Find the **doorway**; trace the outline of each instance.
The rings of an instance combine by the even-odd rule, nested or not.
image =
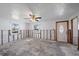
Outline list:
[[[68,25],[69,27],[68,21],[59,21],[57,22],[56,23],[56,40],[59,41],[64,42],[68,42],[68,27],[69,29]]]

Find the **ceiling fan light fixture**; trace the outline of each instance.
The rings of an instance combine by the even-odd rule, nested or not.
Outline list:
[[[36,22],[37,21],[32,19],[32,22]]]

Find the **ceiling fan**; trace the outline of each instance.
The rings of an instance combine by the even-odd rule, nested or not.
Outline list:
[[[26,19],[32,19],[32,21],[39,21],[42,17],[34,15],[29,14],[30,18],[23,18]]]

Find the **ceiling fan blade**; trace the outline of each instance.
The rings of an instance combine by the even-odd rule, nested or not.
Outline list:
[[[37,17],[34,19],[41,19],[43,17]]]
[[[38,21],[40,20],[36,20],[34,21]]]
[[[32,19],[30,18],[23,18],[26,19]]]

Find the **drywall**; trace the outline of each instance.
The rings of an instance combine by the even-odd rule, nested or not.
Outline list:
[[[38,28],[41,30],[46,30],[55,29],[55,27],[56,21],[50,20],[52,21],[47,20],[45,21],[43,21],[39,22],[41,21],[37,22],[31,23],[32,27],[30,28],[34,29],[34,25],[38,25]]]
[[[8,41],[8,30],[12,30],[12,26],[13,28],[12,24],[18,24],[19,26],[19,30],[24,30],[29,29],[29,27],[30,25],[23,20],[19,19],[20,20],[8,19],[0,18],[0,45],[1,43],[1,30],[3,30],[3,43],[7,43]],[[13,41],[13,36],[11,35],[13,35],[11,31],[10,41]],[[15,33],[15,35],[16,35],[16,34]],[[17,39],[17,36],[16,37]]]
[[[2,29],[3,30],[7,30],[12,29],[12,24],[14,24],[14,23],[19,25],[20,30],[21,29],[25,29],[26,27],[25,28],[26,24],[26,23],[21,20],[17,20],[9,19],[0,19],[0,31]]]

